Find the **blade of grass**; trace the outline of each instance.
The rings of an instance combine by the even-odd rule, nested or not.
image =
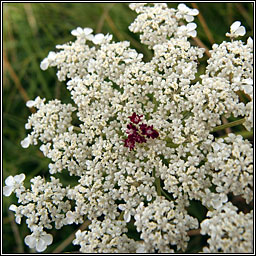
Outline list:
[[[214,40],[212,34],[207,25],[203,16],[200,11],[199,12],[198,16],[197,16],[201,24],[206,35],[208,39],[211,44],[214,44],[215,41]],[[199,8],[197,4],[195,3],[191,3],[191,4],[193,7],[194,8],[199,10]]]
[[[119,41],[123,41],[125,40],[124,36],[120,33],[115,24],[111,18],[107,12],[105,18],[109,26],[113,32],[113,33],[117,38]]]
[[[194,37],[192,38],[196,44],[200,47],[205,49],[205,52],[208,57],[211,57],[211,55],[208,48],[207,47],[198,37]]]
[[[73,241],[75,237],[75,233],[80,229],[82,231],[86,229],[90,224],[92,222],[89,220],[87,220],[75,231],[66,239],[51,253],[59,253],[63,252],[64,249]]]
[[[102,30],[103,25],[107,15],[112,7],[114,6],[113,2],[112,4],[107,5],[107,7],[105,7],[103,13],[100,18],[98,24],[97,23],[96,33],[100,33]]]
[[[24,253],[23,243],[20,235],[19,230],[15,221],[14,220],[14,214],[12,212],[8,211],[8,215],[10,219],[11,227],[14,234],[14,238],[16,242],[17,246],[17,252],[20,253]]]
[[[193,230],[189,230],[188,233],[189,236],[193,236],[200,235],[200,233],[201,229],[197,229]]]
[[[253,23],[252,17],[248,14],[247,10],[245,9],[241,3],[235,3],[235,5],[239,11],[240,13],[244,18],[250,27],[251,27],[251,26]]]
[[[225,128],[225,133],[227,134],[232,132],[231,128],[230,127],[226,127],[228,128]],[[228,120],[223,116],[221,117],[223,124],[227,124],[228,122]]]
[[[26,13],[28,22],[33,33],[35,35],[37,34],[38,30],[36,19],[34,15],[31,3],[25,3],[23,4],[25,12]]]
[[[4,66],[8,71],[16,87],[20,93],[20,94],[25,102],[26,102],[30,99],[29,98],[25,90],[22,86],[18,77],[13,69],[6,56],[4,50],[3,52],[3,56]],[[35,112],[35,108],[30,108],[30,110],[33,114]]]

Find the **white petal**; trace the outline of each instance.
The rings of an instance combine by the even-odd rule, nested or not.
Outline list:
[[[12,204],[11,206],[10,204],[9,210],[16,212],[16,211],[18,207],[16,205]]]
[[[45,59],[40,63],[40,67],[42,70],[46,70],[48,68],[49,64],[47,57],[46,59]]]
[[[182,11],[186,11],[188,7],[184,4],[182,3],[178,5],[178,10]]]
[[[77,31],[79,34],[83,33],[83,30],[80,26],[79,28],[78,26]]]
[[[147,253],[147,252],[146,248],[142,245],[141,245],[137,248],[136,253]]]
[[[13,187],[11,186],[4,186],[3,189],[3,195],[8,197],[9,196],[10,196],[13,191]]]
[[[253,40],[250,36],[247,40],[247,44],[251,49],[253,46]]]
[[[214,150],[215,151],[219,151],[220,147],[219,144],[215,143],[213,143],[212,146]]]
[[[14,176],[14,180],[18,183],[22,183],[20,182],[24,181],[25,177],[25,174],[22,173],[22,174]]]
[[[222,205],[222,202],[221,201],[217,199],[217,200],[212,199],[212,206],[215,207],[213,208],[218,210]]]
[[[95,37],[91,34],[90,34],[86,36],[86,39],[92,41],[94,38]]]
[[[72,132],[74,128],[74,126],[70,126],[68,129],[69,132]]]
[[[200,233],[203,235],[205,235],[206,234],[205,229],[206,231],[209,226],[209,219],[205,219],[205,220],[201,222],[200,227],[201,225],[201,229]]]
[[[40,252],[44,251],[47,247],[46,243],[45,242],[42,238],[39,238],[38,242],[36,244],[36,249],[39,253]]]
[[[193,31],[188,32],[188,36],[189,35],[192,37],[196,37],[197,33],[195,30]]]
[[[78,36],[78,34],[76,30],[72,30],[71,33],[73,36]]]
[[[241,22],[239,21],[237,21],[233,23],[230,27],[230,31],[232,32],[238,29],[241,24]]]
[[[82,30],[82,28],[80,27],[77,28],[71,31],[71,33],[73,36],[77,36],[81,34]]]
[[[192,9],[191,11],[190,9],[189,15],[191,15],[195,16],[199,14],[199,11],[196,9]]]
[[[93,29],[89,28],[84,28],[84,31],[85,35],[88,35],[92,33],[93,31]]]
[[[28,129],[26,130],[31,129],[31,124],[27,123],[25,125],[25,129]]]
[[[130,212],[126,211],[124,215],[124,219],[127,223],[130,222],[131,218],[131,216]]]
[[[125,205],[124,204],[120,204],[119,206],[118,204],[118,208],[123,211],[125,210]]]
[[[243,36],[246,34],[246,31],[244,26],[240,26],[235,32],[236,35]]]
[[[185,15],[185,18],[187,22],[190,22],[194,20],[194,17],[190,15]]]
[[[27,245],[31,248],[35,248],[36,244],[36,240],[34,236],[32,234],[30,235],[26,236],[24,240],[26,245]]]
[[[92,40],[94,44],[100,44],[104,38],[104,34],[100,33],[98,34],[96,34],[93,39],[94,40]]]
[[[26,102],[26,106],[30,108],[34,106],[35,102],[36,101],[30,100]]]
[[[48,245],[52,244],[53,240],[53,236],[50,234],[46,234],[42,236],[42,238],[47,245]]]
[[[245,80],[244,78],[243,83],[251,85],[253,85],[253,79],[249,78],[246,79]]]
[[[21,146],[24,148],[28,148],[30,144],[30,139],[31,138],[27,137],[25,139],[21,141]]]
[[[18,216],[16,216],[15,221],[18,225],[19,224],[21,223],[21,218],[18,214]]]
[[[140,220],[140,215],[139,214],[135,214],[134,217],[135,220],[139,222]]]
[[[188,23],[187,26],[186,26],[189,31],[193,31],[192,30],[196,29],[197,26],[196,23]]]
[[[246,84],[242,86],[243,89],[246,94],[251,94],[253,91],[253,86],[248,84]]]
[[[75,218],[74,214],[70,211],[68,211],[66,215],[66,222],[67,224],[71,224],[74,223],[75,219]]]
[[[12,176],[8,176],[5,180],[5,184],[8,186],[13,186],[15,183],[14,177]]]
[[[108,33],[105,37],[105,39],[109,41],[112,40],[112,36],[113,37],[110,33],[110,36]]]
[[[47,58],[52,61],[55,60],[56,56],[56,53],[52,51],[50,51]]]
[[[221,199],[222,203],[226,203],[228,200],[228,198],[226,194],[222,194],[221,197]]]

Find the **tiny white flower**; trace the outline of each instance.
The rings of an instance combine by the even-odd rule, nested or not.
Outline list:
[[[14,211],[16,214],[15,215],[15,222],[18,224],[22,223],[21,222],[21,215],[19,214],[17,214],[17,212],[18,207],[16,205],[12,204],[11,206],[10,204],[9,210]]]
[[[25,177],[25,174],[21,173],[23,174],[12,176],[7,177],[5,181],[6,186],[3,187],[3,194],[8,197],[8,195],[9,197],[15,188],[17,184],[18,185],[20,184],[24,181]]]
[[[253,91],[253,80],[249,78],[247,79],[245,79],[241,82],[243,83],[242,86],[243,89],[246,94],[250,95]]]
[[[192,9],[188,8],[185,4],[182,3],[178,5],[179,14],[178,12],[177,16],[179,17],[184,16],[185,20],[188,22],[190,22],[194,20],[194,17],[192,16],[195,16],[199,14],[199,11],[196,9]]]
[[[227,38],[228,37],[235,38],[240,36],[244,36],[246,34],[246,30],[244,26],[241,26],[241,22],[239,21],[237,21],[233,23],[230,27],[230,33],[226,33]]]
[[[107,34],[106,36],[105,34],[105,40],[107,41],[111,41],[113,36],[111,34]]]
[[[219,151],[220,149],[220,145],[217,143],[213,143],[212,146],[214,150],[215,151]]]
[[[220,210],[220,206],[221,208],[224,202],[225,204],[228,200],[228,198],[226,194],[216,194],[211,200],[211,204],[214,208],[218,210],[219,208]]]
[[[188,23],[187,25],[183,25],[178,28],[177,33],[178,35],[183,37],[184,36],[189,37],[187,36],[196,37],[197,33],[195,29],[196,29],[197,25],[194,23]]]
[[[84,35],[86,36],[92,33],[93,31],[93,29],[89,28],[85,28],[83,29],[80,27],[77,28],[71,31],[71,34],[74,36],[80,36]]]
[[[48,68],[49,64],[49,62],[47,58],[46,58],[40,63],[40,67],[42,70],[46,70]]]
[[[36,101],[30,100],[26,102],[26,106],[30,108],[34,106],[35,102]]]
[[[11,206],[10,204],[9,210],[16,212],[17,208],[17,206],[13,204]]]
[[[121,204],[117,207],[121,210],[124,211],[124,217],[123,215],[124,220],[128,223],[129,221],[130,223],[131,217],[130,209],[128,209],[128,206],[124,204]]]
[[[51,61],[55,60],[56,56],[56,53],[52,51],[50,51],[47,58]]]
[[[84,28],[83,32],[84,32],[85,35],[88,35],[92,33],[93,31],[93,29],[89,28]]]
[[[194,23],[188,23],[186,27],[188,32],[188,36],[189,35],[192,37],[196,37],[197,33],[195,29],[196,29],[197,25]]]
[[[141,243],[137,246],[136,253],[140,253],[138,254],[143,253],[147,253],[147,250],[144,244]]]
[[[71,212],[73,211],[68,211],[66,214],[66,223],[69,224],[70,224],[74,223],[75,219],[75,213]]]
[[[47,247],[47,246],[51,244],[53,240],[53,238],[51,234],[47,234],[46,232],[35,232],[30,235],[26,236],[24,240],[27,245],[31,248],[35,248],[36,250],[36,251],[40,252],[44,251]]]
[[[248,47],[253,48],[253,40],[250,36],[247,40],[247,43]]]
[[[81,27],[77,27],[77,28],[71,31],[71,34],[74,36],[78,36],[82,34],[83,33],[83,29]]]
[[[72,132],[74,128],[74,126],[70,126],[68,129],[69,132]]]
[[[23,140],[21,142],[21,146],[24,148],[28,148],[31,143],[31,139],[30,136],[28,136]]]
[[[102,43],[102,42],[104,38],[104,34],[100,33],[98,34],[96,34],[92,40],[92,41],[94,44],[98,44]]]

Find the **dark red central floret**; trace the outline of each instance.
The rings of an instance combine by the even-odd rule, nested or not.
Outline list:
[[[129,135],[135,135],[136,134],[138,130],[137,127],[130,123],[130,124],[127,125],[127,128],[126,133]]]
[[[153,124],[152,126],[148,126],[144,124],[141,124],[140,127],[140,129],[142,133],[142,135],[146,135],[149,139],[151,137],[153,139],[158,137],[159,135],[159,133],[155,130],[153,128]]]
[[[131,121],[127,126],[126,134],[127,132],[128,136],[129,137],[124,140],[124,145],[125,147],[129,147],[130,150],[134,149],[135,145],[135,142],[141,143],[145,143],[147,140],[147,138],[151,138],[154,139],[158,137],[160,135],[159,134],[154,128],[153,130],[153,125],[149,126],[145,124],[140,124],[139,129],[136,125],[141,122],[141,117],[142,119],[143,115],[138,115],[134,112],[131,117],[130,115],[129,117]]]
[[[141,121],[141,117],[143,117],[143,115],[138,115],[134,112],[131,117],[130,115],[129,117],[131,121],[132,122],[136,124],[137,124]]]

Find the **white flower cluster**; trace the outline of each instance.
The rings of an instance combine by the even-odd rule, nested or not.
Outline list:
[[[231,203],[227,203],[218,210],[208,212],[206,217],[209,217],[201,222],[201,234],[205,235],[206,234],[211,237],[207,241],[210,246],[202,248],[204,253],[253,253],[253,213],[252,211],[246,214],[242,212],[238,213],[238,209],[233,205]]]
[[[221,193],[227,194],[231,192],[235,195],[241,195],[245,199],[247,203],[251,202],[253,198],[253,192],[251,188],[253,187],[253,153],[251,149],[251,145],[248,141],[244,141],[241,135],[230,134],[224,139],[221,138],[212,143],[212,152],[208,152],[207,159],[208,159],[207,163],[211,169],[212,182],[216,187],[216,192]]]
[[[127,237],[128,236],[123,233],[128,232],[124,222],[119,220],[112,220],[107,218],[102,221],[96,220],[94,219],[89,227],[91,231],[85,231],[81,232],[80,230],[76,233],[76,237],[73,244],[82,246],[81,247],[80,251],[84,253],[96,253],[94,252],[103,253],[131,253],[135,251],[137,244],[134,240]]]
[[[46,233],[43,229],[51,229],[54,222],[57,229],[70,224],[82,224],[87,218],[92,222],[86,231],[78,231],[73,243],[81,246],[81,252],[117,253],[154,252],[185,252],[189,241],[188,230],[197,228],[199,222],[187,213],[191,200],[197,200],[209,209],[209,217],[221,212],[224,206],[232,204],[228,200],[228,194],[241,195],[249,204],[252,199],[253,184],[252,169],[252,145],[240,135],[230,134],[223,139],[214,137],[214,129],[222,123],[222,117],[238,117],[247,130],[252,130],[253,120],[252,98],[253,68],[252,38],[248,39],[247,44],[233,39],[244,32],[236,25],[231,26],[232,41],[213,46],[205,74],[195,83],[199,60],[203,55],[204,49],[192,45],[189,41],[190,36],[196,36],[196,24],[192,22],[198,11],[180,3],[177,9],[168,9],[166,4],[150,4],[134,3],[129,6],[139,14],[135,21],[129,27],[132,32],[140,32],[140,41],[153,50],[155,56],[148,62],[144,62],[142,54],[130,48],[129,42],[112,42],[112,35],[94,34],[91,28],[77,28],[71,32],[77,39],[73,42],[56,46],[59,52],[51,52],[41,63],[41,68],[58,67],[57,78],[66,83],[74,104],[62,104],[58,99],[47,102],[39,97],[32,101],[27,101],[27,106],[37,108],[37,112],[31,115],[25,128],[33,131],[20,143],[24,148],[41,142],[40,150],[51,160],[48,172],[53,175],[66,169],[70,175],[78,176],[78,185],[64,188],[58,179],[51,177],[51,183],[39,177],[32,179],[31,192],[23,186],[24,175],[7,178],[4,193],[7,197],[14,191],[19,199],[20,206],[10,206],[16,215],[16,222],[20,224],[21,216],[27,217],[27,223],[32,232],[25,240],[26,245],[43,252],[52,241],[51,235]],[[239,252],[253,250],[249,240],[251,229],[243,220],[246,215],[232,213],[237,220],[241,217],[240,226],[235,222],[228,222],[230,232],[244,228],[237,241],[245,240],[242,247],[237,247]],[[140,241],[134,240],[129,232],[131,228],[140,237]],[[210,242],[210,251],[217,253],[219,249]],[[202,224],[202,232],[210,234],[206,224]],[[224,251],[224,236],[219,236],[220,244]],[[248,100],[244,103],[240,97],[241,93]],[[232,251],[231,247],[226,247],[225,252]],[[227,220],[230,211],[225,212]],[[224,225],[221,218],[218,225]]]
[[[16,191],[16,195],[20,204],[19,206],[14,205],[14,204],[9,207],[10,210],[15,212],[16,217],[16,221],[19,225],[23,216],[27,218],[26,223],[32,234],[25,237],[25,242],[30,248],[34,248],[39,252],[43,251],[52,243],[53,239],[52,235],[45,232],[43,228],[52,229],[52,223],[54,223],[56,229],[59,229],[66,224],[66,212],[71,209],[71,204],[69,200],[64,200],[67,194],[68,188],[63,188],[59,180],[51,176],[51,181],[46,183],[45,179],[38,176],[32,179],[31,180],[31,190],[24,188],[23,183],[26,175],[22,174],[21,175],[17,175],[12,179],[16,181],[15,183],[9,181],[13,178],[8,177],[6,181],[7,186],[4,187],[4,196],[10,196],[10,188]]]
[[[174,248],[179,251],[184,251],[187,246],[187,241],[189,241],[189,237],[186,232],[190,229],[194,229],[198,227],[198,220],[188,215],[187,211],[184,208],[174,204],[174,203],[167,200],[162,197],[157,197],[154,201],[146,206],[144,206],[143,202],[137,207],[135,217],[135,222],[134,224],[139,232],[141,232],[140,237],[143,241],[138,248],[136,252],[153,253],[156,251],[160,253],[173,253],[175,252]]]
[[[135,3],[130,5],[131,9],[136,11],[139,14],[133,23],[128,27],[133,33],[141,32],[140,39],[142,43],[148,45],[150,49],[154,47],[153,46],[168,42],[171,37],[183,38],[194,37],[197,35],[196,30],[197,25],[191,22],[194,18],[199,13],[197,9],[192,9],[188,8],[185,4],[179,4],[177,9],[169,9],[167,5],[162,3],[149,6],[145,4],[139,4]],[[185,25],[181,25],[180,26],[181,22],[190,22]]]
[[[71,126],[72,116],[71,118],[72,112],[76,109],[70,104],[63,104],[57,99],[53,100],[46,104],[44,103],[46,99],[42,99],[38,96],[34,101],[28,101],[26,105],[29,107],[35,107],[39,110],[36,113],[29,117],[28,122],[25,126],[26,129],[34,129],[21,143],[22,147],[26,148],[33,144],[37,146],[38,140],[44,143],[51,141],[59,134],[60,134],[67,130]]]

